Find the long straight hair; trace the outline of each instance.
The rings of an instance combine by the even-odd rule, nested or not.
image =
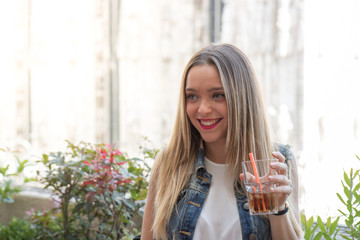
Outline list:
[[[186,112],[186,104],[185,89],[188,72],[192,67],[202,65],[212,65],[217,67],[224,90],[228,111],[228,124],[226,146],[228,168],[227,172],[228,176],[238,176],[241,172],[241,162],[248,159],[248,153],[252,152],[257,159],[269,158],[274,148],[270,135],[269,128],[260,90],[252,65],[244,53],[234,46],[229,44],[211,44],[198,52],[190,59],[184,71],[181,84],[179,101],[174,129],[168,147],[160,153],[154,165],[152,176],[156,179],[156,195],[155,199],[153,231],[155,239],[167,239],[166,230],[179,193],[187,184],[193,171],[197,154],[201,145],[202,139],[199,133],[191,123]],[[238,186],[242,184],[239,177],[235,177],[234,186]]]

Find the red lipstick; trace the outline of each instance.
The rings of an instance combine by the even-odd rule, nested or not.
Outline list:
[[[202,129],[203,128],[205,130],[209,130],[214,128],[219,124],[222,119],[198,119],[199,123]],[[204,124],[206,121],[206,125]]]

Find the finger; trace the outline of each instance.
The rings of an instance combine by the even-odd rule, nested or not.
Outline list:
[[[242,182],[243,180],[244,182],[244,174],[242,172],[239,176]]]
[[[273,153],[272,151],[272,156],[278,159],[280,163],[281,162],[284,162],[285,161],[285,157],[279,152],[278,151],[274,151]]]
[[[278,174],[285,175],[287,175],[288,167],[285,163],[281,162],[273,162],[271,163],[270,164],[271,168],[272,168],[276,170]]]
[[[283,186],[271,187],[270,186],[271,192],[284,194],[288,196],[292,193],[293,189],[290,185],[281,185]]]
[[[239,174],[241,175],[239,176],[242,181],[245,181],[245,176],[246,178],[247,182],[256,182],[255,176],[247,172],[246,174],[245,172],[245,175],[243,173]]]
[[[290,186],[290,187],[292,186],[292,182],[284,175],[272,175],[268,177],[270,178],[269,179],[271,183],[276,184],[280,186]]]

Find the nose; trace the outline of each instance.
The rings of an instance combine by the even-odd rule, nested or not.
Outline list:
[[[208,100],[202,100],[200,103],[198,110],[199,113],[202,114],[207,114],[212,112],[213,110],[213,102]]]

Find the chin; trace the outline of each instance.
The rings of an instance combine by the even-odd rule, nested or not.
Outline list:
[[[205,143],[212,143],[225,144],[226,142],[226,135],[207,135],[203,134],[205,135],[201,135],[202,138]]]
[[[214,138],[206,137],[202,137],[203,141],[206,143],[213,143],[218,141],[220,139],[218,138]]]

